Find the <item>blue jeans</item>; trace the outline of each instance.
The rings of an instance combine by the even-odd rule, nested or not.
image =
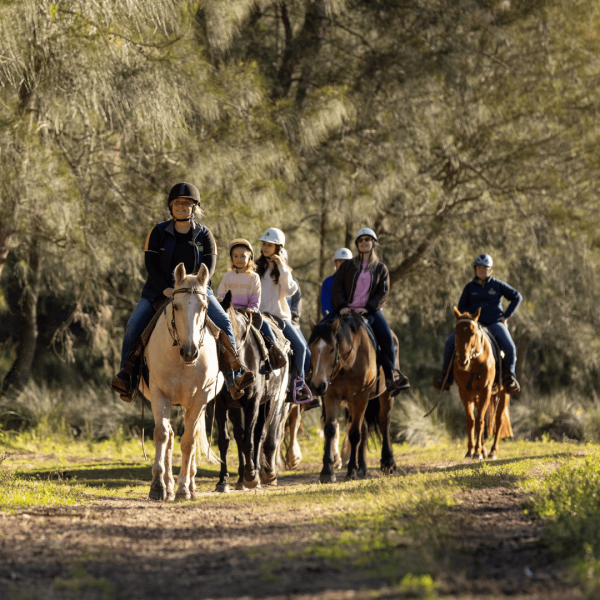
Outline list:
[[[381,310],[378,310],[370,315],[373,320],[371,327],[382,352],[382,365],[386,379],[393,379],[392,370],[394,363],[395,355],[394,344],[391,329],[386,319]]]
[[[505,354],[504,362],[513,376],[515,376],[516,360],[516,348],[508,329],[505,324],[498,322],[487,326],[487,328],[497,341],[500,348]],[[445,344],[444,351],[444,361],[443,370],[445,373],[449,366],[455,346],[455,334],[452,333]]]
[[[306,341],[300,330],[293,326],[291,320],[285,319],[283,321],[284,325],[283,334],[290,343],[293,352],[294,362],[299,378],[305,380],[305,370],[310,369],[310,360],[311,354]]]
[[[122,371],[124,367],[125,361],[133,343],[143,332],[146,327],[151,320],[155,312],[150,301],[144,298],[141,298],[134,310],[126,326],[122,349],[120,370]],[[233,347],[237,350],[233,328],[230,319],[217,300],[212,289],[208,289],[208,308],[207,313],[209,317],[227,336],[231,340]],[[234,378],[238,377],[241,373],[239,370],[234,373]]]
[[[264,335],[269,339],[275,343],[276,339],[269,323],[266,319],[263,319],[263,321],[260,329],[263,334]]]

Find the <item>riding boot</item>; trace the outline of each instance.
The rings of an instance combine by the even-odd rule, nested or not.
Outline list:
[[[506,393],[510,395],[519,393],[521,390],[520,385],[516,379],[516,377],[511,374],[510,371],[506,371],[503,375],[503,380],[502,384],[504,389]]]
[[[139,338],[134,341],[127,357],[123,368],[112,380],[110,384],[111,389],[120,395],[121,400],[130,403],[133,399],[133,395],[135,391],[132,387],[132,375],[138,362],[140,353],[143,349]]]
[[[280,369],[284,367],[287,363],[287,356],[279,347],[276,343],[265,336],[264,339],[266,344],[269,349],[269,360],[271,364],[273,369]]]
[[[219,335],[221,353],[225,360],[233,371],[241,370],[241,375],[235,379],[234,384],[230,391],[235,400],[234,393],[239,398],[243,394],[243,390],[251,385],[255,380],[255,375],[239,361],[239,356],[228,337],[222,330]]]
[[[386,389],[393,398],[401,391],[410,388],[410,384],[408,378],[398,369],[392,369],[392,376],[386,379]]]
[[[449,372],[446,379],[447,370],[443,369],[436,374],[434,378],[432,383],[433,387],[441,391],[449,391],[452,385],[454,380],[453,371],[453,367],[449,367]],[[444,380],[446,381],[444,386]]]

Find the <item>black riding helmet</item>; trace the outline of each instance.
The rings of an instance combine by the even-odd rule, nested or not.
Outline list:
[[[177,198],[187,198],[193,201],[197,207],[200,203],[200,194],[198,188],[192,184],[183,182],[174,185],[169,192],[168,201],[168,208],[172,215],[171,205],[172,201]]]

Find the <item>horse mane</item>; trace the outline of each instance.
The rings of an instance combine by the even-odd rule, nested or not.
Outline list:
[[[323,320],[314,327],[308,342],[309,346],[310,345],[319,340],[324,340],[328,345],[332,345],[335,337],[332,330],[333,324],[337,321]],[[348,333],[356,333],[364,323],[362,319],[359,315],[353,313],[349,313],[339,317],[340,327],[342,331],[348,339]]]

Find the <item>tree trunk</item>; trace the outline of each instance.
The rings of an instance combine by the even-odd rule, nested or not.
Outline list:
[[[29,267],[21,297],[20,307],[21,311],[20,319],[21,323],[19,341],[16,358],[11,368],[5,376],[0,389],[0,394],[4,393],[11,387],[21,388],[28,383],[32,369],[38,338],[37,314],[41,275],[41,257],[39,241],[33,240],[29,250]]]
[[[317,320],[319,320],[321,313],[321,294],[320,294],[322,283],[325,277],[326,247],[327,214],[327,202],[324,189],[321,204],[320,234],[319,255],[319,292],[317,296],[317,302],[316,306],[317,310]]]

